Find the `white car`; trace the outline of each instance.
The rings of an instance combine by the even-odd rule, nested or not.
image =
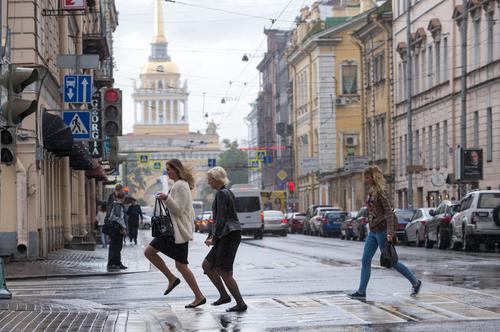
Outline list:
[[[469,193],[461,199],[460,204],[459,212],[454,215],[450,224],[451,230],[451,245],[455,250],[461,248],[465,251],[477,250],[480,244],[484,243],[491,248],[496,242],[500,241],[500,221],[498,216],[500,208],[500,190],[481,190]]]
[[[420,247],[424,245],[425,237],[425,227],[428,222],[433,218],[430,213],[431,208],[420,208],[416,210],[416,211],[413,217],[410,221],[405,228],[405,232],[406,236],[405,237],[408,243],[415,243],[416,246]]]
[[[139,223],[139,227],[140,229],[144,229],[149,230],[151,227],[151,217],[148,215],[143,213],[143,221],[140,221]]]

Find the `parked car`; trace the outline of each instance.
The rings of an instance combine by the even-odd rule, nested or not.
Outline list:
[[[277,210],[266,210],[261,212],[261,216],[264,226],[264,233],[273,233],[278,234],[282,236],[287,236],[288,230],[288,224],[287,220],[282,212]]]
[[[334,211],[338,211],[342,210],[340,208],[330,207],[321,207],[316,210],[316,215],[315,215],[309,220],[310,234],[313,235],[320,235],[320,230],[322,226],[324,219],[324,217],[327,212]]]
[[[302,233],[303,229],[303,222],[306,216],[304,213],[300,213],[294,212],[296,213],[290,213],[286,215],[286,217],[288,225],[288,229],[290,233]]]
[[[436,242],[439,249],[445,249],[450,246],[451,234],[449,226],[453,216],[457,211],[459,206],[459,202],[453,202],[446,200],[441,202],[435,210],[429,211],[432,217],[425,227],[425,248],[432,248]]]
[[[500,222],[499,218],[500,202],[500,190],[481,190],[469,193],[461,199],[460,204],[459,212],[454,215],[451,222],[451,244],[454,249],[462,248],[464,251],[477,250],[480,244],[484,243],[491,248],[496,242],[500,241]]]
[[[418,208],[410,221],[405,228],[405,237],[408,243],[414,243],[417,247],[421,247],[424,245],[425,237],[425,230],[426,226],[430,221],[433,218],[431,214],[433,210],[430,208]]]
[[[143,220],[139,222],[139,227],[140,229],[144,229],[149,230],[151,227],[151,217],[148,215],[144,213],[143,214]]]
[[[198,232],[199,230],[200,225],[202,221],[203,214],[199,214],[195,216],[194,220],[195,232]]]
[[[253,235],[254,239],[262,239],[264,226],[263,225],[261,217],[261,213],[263,205],[261,198],[261,192],[258,187],[248,184],[233,184],[230,190],[234,193],[237,209],[237,214],[242,230],[242,235]]]
[[[329,205],[310,205],[306,212],[306,217],[304,218],[303,225],[303,234],[309,235],[311,233],[310,220],[312,217],[316,215],[316,211],[318,208],[325,207],[329,207]]]
[[[396,228],[395,235],[398,241],[405,243],[407,242],[405,230],[407,225],[413,217],[415,213],[415,210],[411,209],[394,209],[394,212],[396,216],[398,224]]]
[[[205,211],[203,214],[199,223],[199,232],[202,233],[208,233],[212,230],[213,224],[213,220],[212,211]]]
[[[352,221],[353,240],[354,239],[356,239],[360,241],[364,241],[368,233],[368,210],[366,207],[362,207],[358,212],[356,216]]]
[[[353,222],[353,221],[356,217],[358,215],[358,211],[351,211],[350,213],[349,211],[344,221],[341,225],[341,238],[342,240],[347,239],[349,240],[354,239],[354,233],[352,228]]]
[[[348,212],[340,211],[327,211],[322,218],[322,224],[320,228],[319,227],[319,232],[321,236],[331,236],[329,235],[340,236],[341,234],[341,226],[344,221],[348,215]]]

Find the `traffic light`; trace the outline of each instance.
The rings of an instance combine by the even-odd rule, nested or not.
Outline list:
[[[16,163],[16,127],[4,127],[0,129],[0,137],[1,159],[1,164],[11,165]]]
[[[8,65],[8,71],[5,71],[0,77],[0,85],[4,86],[7,90],[7,99],[1,106],[1,110],[6,118],[9,125],[14,126],[20,124],[23,120],[25,118],[37,110],[37,102],[36,98],[29,100],[21,99],[18,95],[28,86],[39,79],[38,70],[31,68],[20,67],[13,65]]]
[[[111,137],[114,136],[122,136],[122,92],[120,89],[112,88],[107,88],[103,90],[102,97],[102,102],[103,134]]]
[[[289,181],[288,184],[288,186],[289,192],[293,192],[295,188],[294,182],[293,181]]]

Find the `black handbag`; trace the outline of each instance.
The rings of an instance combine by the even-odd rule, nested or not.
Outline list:
[[[398,256],[395,248],[392,242],[387,241],[381,253],[380,260],[380,265],[387,268],[391,268],[395,266],[397,264],[398,260]]]
[[[154,213],[151,219],[152,236],[156,238],[157,237],[174,237],[174,231],[172,222],[170,214],[164,202],[157,198],[155,201]]]

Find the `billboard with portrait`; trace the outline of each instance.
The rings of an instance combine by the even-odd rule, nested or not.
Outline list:
[[[462,165],[461,169],[462,171],[462,175],[461,179],[466,180],[483,180],[483,158],[482,149],[462,149]]]

